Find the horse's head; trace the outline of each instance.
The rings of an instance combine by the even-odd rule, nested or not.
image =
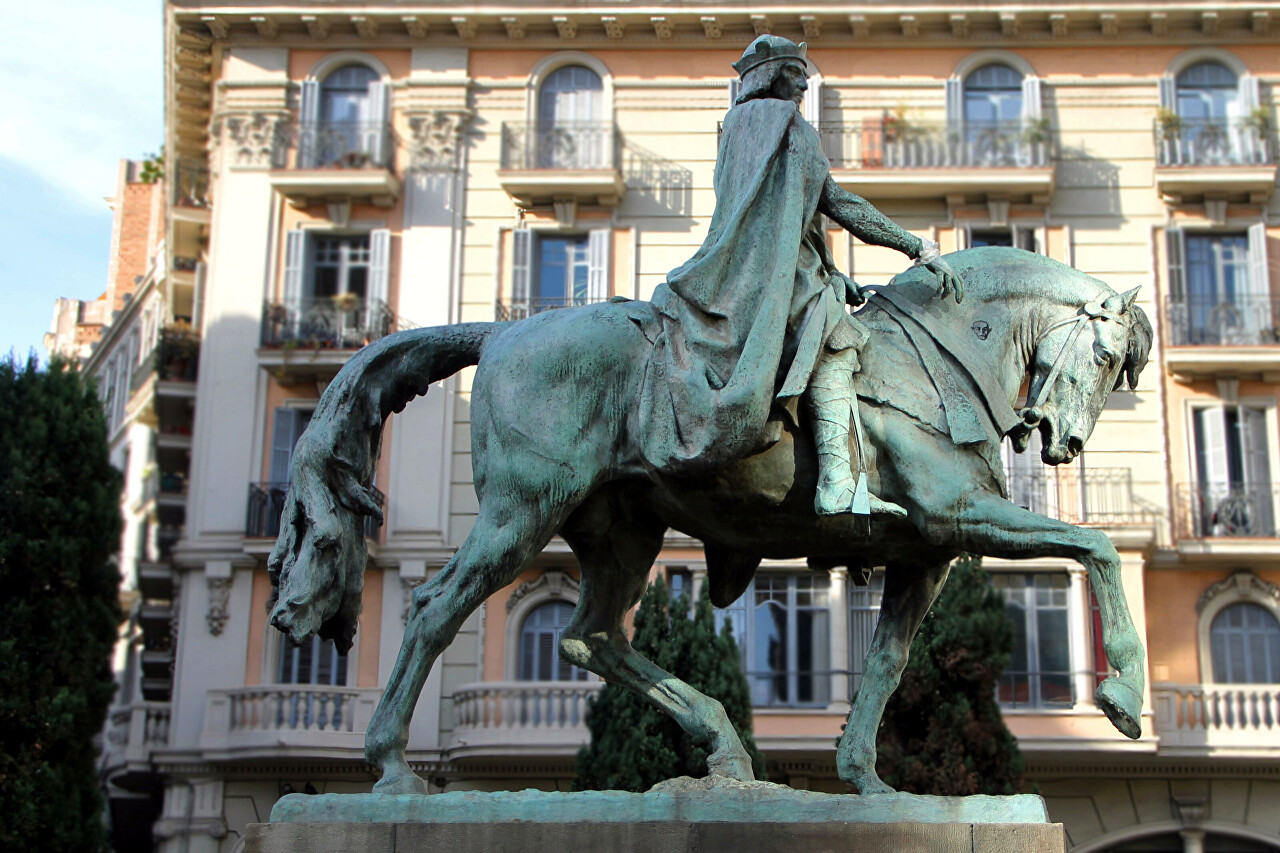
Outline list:
[[[281,521],[281,532],[267,564],[275,592],[270,603],[270,623],[298,645],[317,632],[323,638],[334,640],[340,652],[347,652],[352,644],[360,611],[364,569],[367,559],[364,536],[364,514],[382,516],[376,503],[346,467],[330,465],[327,469],[322,455],[313,451],[306,433],[298,442],[291,468],[291,480]]]
[[[1136,289],[1081,306],[1075,316],[1051,324],[1039,337],[1029,367],[1028,405],[1022,411],[1024,426],[1011,434],[1018,452],[1025,449],[1031,430],[1039,427],[1043,441],[1042,462],[1054,465],[1070,462],[1081,452],[1110,393],[1126,380],[1132,390],[1148,360],[1152,341],[1152,326],[1142,309],[1134,304]]]

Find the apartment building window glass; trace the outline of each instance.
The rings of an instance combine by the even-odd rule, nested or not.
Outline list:
[[[585,234],[538,233],[522,228],[513,232],[512,301],[500,314],[499,319],[519,319],[549,309],[603,301],[608,298],[608,276],[610,228],[595,229]]]
[[[357,235],[331,235],[317,236],[313,241],[311,280],[313,297],[331,297],[341,294],[351,294],[362,298],[367,295],[371,256],[370,239],[369,234]]]
[[[852,670],[851,689],[855,693],[860,686],[865,670],[865,658],[870,647],[879,618],[882,605],[885,577],[883,571],[876,571],[865,586],[850,585],[847,592],[849,604],[850,665]]]
[[[369,91],[370,85],[378,81],[378,75],[369,67],[362,65],[347,65],[329,74],[321,83],[320,118],[325,124],[358,123],[370,120],[371,101]]]
[[[536,132],[536,163],[538,168],[601,168],[611,165],[609,155],[612,136],[603,116],[604,92],[603,82],[595,71],[580,65],[568,65],[555,70],[547,76],[538,93],[538,112]]]
[[[519,654],[519,679],[529,681],[579,681],[587,679],[587,671],[565,661],[559,654],[559,643],[564,630],[568,624],[574,609],[572,604],[562,601],[551,601],[538,606],[527,615],[521,628]]]
[[[1181,118],[1194,121],[1216,121],[1222,124],[1226,119],[1239,117],[1239,83],[1235,74],[1222,63],[1214,61],[1205,61],[1191,65],[1179,73],[1176,78],[1177,113]]]
[[[1009,665],[997,688],[998,701],[1012,707],[1040,707],[1069,706],[1073,704],[1068,612],[1069,578],[1065,573],[1000,573],[992,575],[992,586],[1005,599],[1005,612],[1014,630],[1015,644]]]
[[[1167,242],[1170,299],[1168,313],[1173,345],[1253,345],[1274,344],[1276,340],[1276,323],[1273,316],[1267,243],[1266,223],[1259,222],[1249,228],[1247,233],[1198,233],[1169,228]]]
[[[348,657],[338,652],[333,641],[314,636],[299,646],[294,646],[282,635],[278,682],[285,684],[303,684],[341,686],[347,683]]]
[[[312,414],[312,410],[289,407],[280,407],[275,410],[272,439],[272,453],[270,461],[270,479],[272,484],[287,486],[292,455],[297,442],[308,425]]]
[[[331,72],[322,80],[306,79],[301,85],[300,118],[301,122],[297,166],[301,168],[316,168],[336,165],[350,167],[387,166],[391,151],[388,143],[386,87],[378,73],[367,65],[356,63],[343,66]]]
[[[964,82],[964,119],[966,124],[989,125],[1020,122],[1023,110],[1023,96],[1022,75],[1008,66],[1001,64],[990,64],[971,72]]]
[[[717,612],[717,630],[727,621],[731,626],[742,654],[743,667],[750,685],[753,704],[757,706],[826,706],[830,698],[830,677],[829,578],[820,574],[757,574],[745,593],[729,607]]]
[[[1250,603],[1238,603],[1226,607],[1214,618],[1210,634],[1214,680],[1218,683],[1280,683],[1280,624],[1274,615],[1261,605]]]
[[[1271,483],[1271,468],[1266,409],[1248,406],[1231,405],[1196,409],[1193,415],[1193,430],[1197,479],[1190,496],[1197,536],[1271,536],[1275,534],[1275,515]]]

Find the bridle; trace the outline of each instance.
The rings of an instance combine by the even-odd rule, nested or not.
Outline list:
[[[1121,321],[1120,313],[1106,308],[1100,303],[1091,301],[1080,307],[1076,316],[1052,324],[1040,334],[1033,349],[1033,353],[1049,334],[1058,329],[1070,325],[1074,326],[1055,359],[1048,375],[1034,398],[1029,398],[1026,405],[1020,414],[1027,426],[1033,425],[1041,419],[1030,414],[1038,411],[1062,370],[1067,352],[1071,349],[1088,323],[1095,320],[1106,320]]]

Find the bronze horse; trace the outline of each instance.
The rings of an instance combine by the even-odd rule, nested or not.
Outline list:
[[[347,649],[354,633],[366,560],[363,515],[381,516],[369,493],[385,418],[465,366],[478,365],[472,390],[472,457],[479,510],[471,532],[446,567],[415,591],[398,660],[367,733],[366,758],[382,772],[376,792],[426,791],[403,758],[412,712],[430,668],[470,613],[524,570],[554,535],[561,534],[581,563],[580,599],[560,646],[562,657],[637,692],[672,716],[709,754],[709,772],[750,781],[751,764],[721,706],[634,652],[623,630],[623,615],[638,601],[669,527],[704,541],[713,600],[723,607],[744,589],[761,558],[810,558],[814,565],[887,566],[882,612],[837,757],[839,776],[863,794],[890,791],[875,773],[875,735],[887,701],[897,685],[914,635],[947,578],[949,564],[960,552],[1014,559],[1064,556],[1084,564],[1100,605],[1106,656],[1116,672],[1097,688],[1097,704],[1125,736],[1139,738],[1145,655],[1123,596],[1118,553],[1104,533],[1044,517],[1008,502],[1000,458],[1001,430],[1022,450],[1031,428],[1041,429],[1046,464],[1070,462],[1082,449],[1109,394],[1126,378],[1133,388],[1150,352],[1152,328],[1131,292],[1118,296],[1102,282],[1047,258],[1014,249],[986,248],[955,253],[947,259],[967,284],[963,304],[938,298],[928,271],[909,271],[889,285],[896,299],[935,327],[956,373],[980,374],[997,400],[988,424],[1017,423],[962,446],[953,441],[931,374],[889,331],[874,332],[864,351],[859,390],[874,492],[906,509],[906,516],[874,515],[868,532],[853,515],[818,517],[813,510],[817,466],[808,431],[780,423],[773,446],[707,477],[667,477],[645,468],[635,444],[636,398],[656,316],[647,302],[618,302],[547,312],[519,322],[469,324],[404,331],[371,344],[353,356],[326,390],[294,454],[282,530],[268,566],[278,591],[270,622],[298,643],[317,631]],[[886,297],[873,297],[863,312],[871,327],[888,323]],[[1025,380],[1031,404],[1012,418]]]

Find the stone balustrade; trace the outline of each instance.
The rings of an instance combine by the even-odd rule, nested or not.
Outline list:
[[[465,685],[454,692],[454,727],[450,749],[499,748],[515,751],[531,749],[545,755],[548,750],[572,753],[589,740],[586,718],[588,700],[602,688],[600,681],[515,681],[511,682],[483,682]]]
[[[1280,745],[1280,684],[1220,684],[1210,685],[1158,683],[1151,687],[1161,750],[1178,749],[1200,752],[1248,752],[1252,750],[1273,750]]]
[[[200,740],[201,749],[212,757],[225,754],[287,754],[362,755],[364,734],[381,693],[379,689],[282,684],[211,691],[207,694],[204,727]]]

